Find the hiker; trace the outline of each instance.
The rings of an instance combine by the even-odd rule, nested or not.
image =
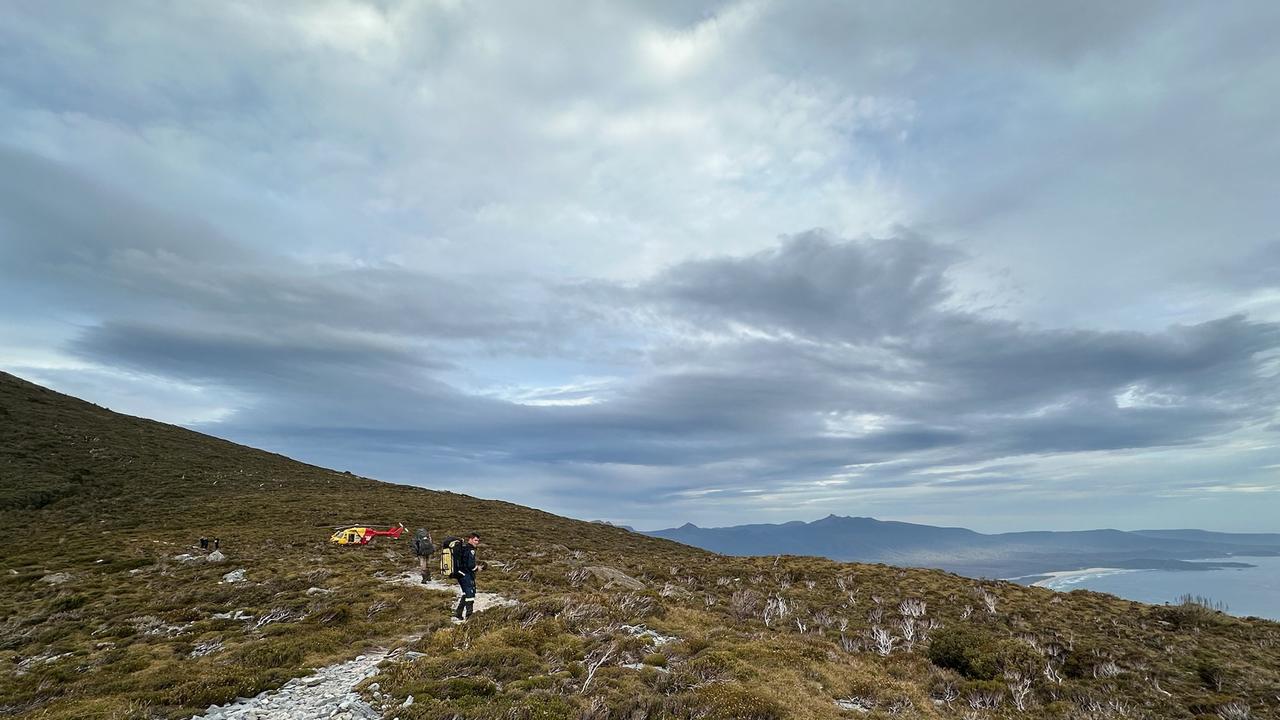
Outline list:
[[[417,557],[421,575],[421,583],[428,583],[431,578],[429,561],[431,556],[435,551],[435,547],[429,531],[423,528],[418,528],[412,541],[412,550]]]
[[[208,550],[209,546],[209,541],[207,537],[199,537],[199,545],[200,549],[204,550]]]
[[[476,557],[476,549],[480,543],[480,536],[473,531],[466,536],[465,541],[456,545],[457,549],[455,557],[454,574],[458,581],[462,594],[454,614],[454,622],[464,622],[474,611],[474,604],[476,592],[475,574],[478,568]]]
[[[221,550],[220,549],[220,538],[215,538],[213,542],[214,544],[213,546],[215,551]]]

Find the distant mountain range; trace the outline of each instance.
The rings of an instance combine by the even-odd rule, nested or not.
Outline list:
[[[868,518],[831,516],[815,521],[702,528],[692,524],[644,533],[729,555],[815,555],[841,561],[875,562],[903,566],[938,568],[973,577],[1020,578],[1027,580],[1039,573],[1097,567],[1200,570],[1226,566],[1248,566],[1225,559],[1254,556],[1280,556],[1280,534],[1243,534],[1188,530],[1156,530],[1122,531],[1109,529],[1065,532],[1044,531],[985,534],[962,528],[941,527]]]
[[[1273,703],[1280,680],[1280,623],[1221,614],[1201,603],[1153,607],[1122,599],[973,581],[943,572],[840,562],[795,554],[865,550],[879,536],[877,557],[902,562],[912,553],[889,551],[920,532],[926,545],[960,547],[984,538],[968,531],[848,518],[754,528],[761,557],[727,557],[598,523],[584,523],[509,503],[374,480],[306,464],[161,423],[121,415],[0,373],[0,520],[10,541],[0,546],[0,717],[76,720],[113,717],[241,717],[248,703],[270,716],[326,717],[375,703],[378,717],[430,718],[856,718],[873,706],[872,715],[958,719],[970,704],[1003,704],[982,718],[1093,717],[1098,698],[1156,719],[1243,717],[1278,720]],[[457,627],[445,620],[457,602],[449,587],[420,581],[408,538],[339,546],[328,541],[335,526],[399,523],[447,534],[473,529],[485,538],[480,588],[516,601]],[[1005,663],[1037,670],[1034,674],[983,683]],[[1217,544],[1221,537],[1176,535],[1157,542]],[[216,558],[192,545],[202,536],[222,539]],[[1251,537],[1251,547],[1264,552],[1271,539]],[[352,670],[361,656],[373,677]],[[942,690],[952,705],[932,703]]]

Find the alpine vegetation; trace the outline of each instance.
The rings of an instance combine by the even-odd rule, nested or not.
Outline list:
[[[4,374],[0,379],[0,517],[8,526],[0,568],[0,657],[12,670],[0,678],[0,708],[10,715],[52,719],[311,716],[505,720],[515,718],[735,720],[871,717],[970,718],[1280,718],[1280,623],[1229,616],[1195,597],[1173,606],[1147,606],[1092,592],[1063,593],[933,571],[787,555],[727,557],[603,524],[574,521],[507,503],[382,482],[304,464],[171,426],[116,414]],[[446,552],[446,566],[476,567],[473,613],[452,579],[423,577],[412,537],[374,536],[369,543],[331,543],[335,528],[401,525],[484,539],[464,561]],[[219,560],[197,543],[202,535],[220,538]],[[461,599],[465,622],[453,623]]]

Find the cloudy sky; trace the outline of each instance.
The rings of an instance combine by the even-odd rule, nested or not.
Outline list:
[[[832,513],[959,525],[982,530],[1173,527],[1280,532],[1280,48],[1280,3],[672,2],[90,2],[18,0],[0,4],[0,368],[124,412],[173,422],[329,467],[648,528],[814,519]]]

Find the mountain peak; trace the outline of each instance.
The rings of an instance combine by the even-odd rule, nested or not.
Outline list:
[[[500,502],[346,475],[160,423],[122,416],[0,374],[0,518],[23,543],[6,550],[6,585],[23,591],[0,594],[0,609],[14,627],[40,627],[41,633],[5,635],[5,653],[47,661],[30,665],[37,679],[71,671],[48,661],[49,637],[96,669],[71,683],[0,683],[5,702],[48,720],[72,720],[130,707],[144,693],[170,716],[192,717],[206,708],[280,687],[284,678],[309,676],[325,662],[344,661],[321,669],[355,683],[344,657],[364,647],[335,648],[335,637],[392,643],[412,632],[432,647],[431,658],[375,675],[388,706],[403,706],[411,694],[424,698],[422,712],[439,716],[498,717],[512,707],[540,707],[553,716],[631,715],[632,710],[681,703],[687,717],[724,716],[726,699],[763,717],[830,717],[852,686],[821,687],[810,678],[841,678],[853,662],[868,687],[898,687],[913,697],[928,697],[939,672],[920,648],[892,647],[894,658],[841,642],[836,632],[817,633],[845,613],[840,586],[853,576],[859,589],[894,606],[914,597],[945,630],[977,625],[993,649],[1030,633],[1045,639],[1069,632],[1079,643],[1054,665],[1095,666],[1097,647],[1120,659],[1143,657],[1143,674],[1124,672],[1109,681],[1108,694],[1155,717],[1189,717],[1185,709],[1205,700],[1203,684],[1187,679],[1186,658],[1211,657],[1232,680],[1232,696],[1265,712],[1280,680],[1274,649],[1249,641],[1276,633],[1273,622],[1220,615],[1207,605],[1144,606],[1094,593],[1056,595],[1060,602],[1050,609],[1047,590],[882,565],[845,565],[809,555],[838,545],[889,559],[936,558],[935,547],[978,552],[1001,540],[960,530],[832,516],[816,528],[803,522],[705,529],[688,522],[676,536],[690,540],[749,542],[753,557],[712,556],[692,547]],[[482,590],[496,589],[519,604],[465,627],[472,644],[457,643],[436,583],[421,583],[418,560],[406,539],[377,538],[375,547],[333,545],[330,530],[350,524],[390,527],[401,520],[445,534],[474,529],[494,542],[479,551],[497,569],[479,577]],[[682,692],[674,699],[650,670],[601,672],[587,695],[586,673],[566,673],[562,649],[603,666],[624,631],[638,646],[651,632],[646,626],[698,643],[675,642],[661,655],[677,673],[699,672],[698,645],[738,666],[765,669],[773,657],[790,657],[794,672],[720,677],[709,692]],[[190,625],[163,625],[128,662],[114,662],[121,651],[84,631],[96,627],[124,629],[111,637],[136,639],[134,626],[157,628],[178,614],[199,627],[199,642],[226,650],[195,654]],[[1063,671],[1060,684],[1032,684],[1028,698],[1042,706],[1066,698],[1091,698],[1097,684]],[[277,619],[274,633],[249,632],[217,611],[224,605],[253,617]],[[202,562],[196,539],[209,531],[221,537],[222,567]],[[543,611],[581,606],[584,593],[591,597],[591,616],[563,623]],[[226,570],[239,567],[260,585],[249,593],[218,582]],[[955,601],[977,588],[990,605],[975,619]],[[122,557],[102,560],[104,537],[129,544]],[[773,622],[777,602],[784,594],[797,623]],[[551,651],[535,653],[523,639],[534,631]],[[511,657],[536,684],[513,682]],[[86,602],[90,594],[109,593],[113,603]],[[626,698],[601,712],[597,698]],[[290,542],[280,542],[281,515],[287,518]],[[460,666],[472,673],[467,684],[454,683]],[[644,602],[634,602],[636,586],[649,589]],[[1017,536],[1022,547],[1042,538]],[[1151,652],[1149,641],[1174,652]]]

